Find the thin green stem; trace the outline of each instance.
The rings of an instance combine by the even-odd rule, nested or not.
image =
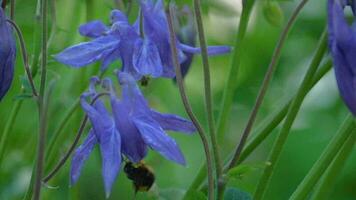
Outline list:
[[[323,177],[320,181],[320,184],[316,189],[313,196],[312,195],[311,200],[323,200],[328,198],[330,194],[333,190],[333,187],[339,174],[341,173],[344,166],[347,160],[350,156],[351,154],[356,141],[356,133],[354,130],[353,133],[351,133],[341,149],[334,159],[331,164],[328,168]]]
[[[17,100],[19,101],[16,101],[12,108],[11,113],[6,123],[5,128],[2,135],[1,134],[0,143],[0,168],[1,166],[2,160],[5,152],[7,141],[8,136],[12,129],[17,116],[20,108],[22,104],[22,100]]]
[[[313,80],[314,75],[325,53],[327,48],[326,31],[324,31],[320,41],[316,52],[314,56],[307,72],[298,90],[297,94],[290,107],[288,111],[287,116],[285,120],[277,138],[274,144],[268,159],[267,161],[272,164],[265,168],[262,176],[258,184],[254,195],[254,199],[257,200],[263,199],[269,182],[274,171],[276,164],[277,163],[294,121],[302,104],[305,97],[308,92],[308,88],[310,84]]]
[[[10,3],[10,19],[13,20],[15,19],[15,3],[16,1],[15,0],[11,0]]]
[[[41,193],[41,182],[43,173],[43,169],[45,153],[46,129],[47,129],[46,118],[47,109],[45,107],[45,90],[46,86],[47,66],[47,8],[47,0],[42,0],[41,3],[42,28],[42,33],[41,37],[42,39],[41,43],[42,47],[41,48],[42,52],[41,65],[41,79],[40,84],[39,101],[38,106],[39,104],[39,130],[37,156],[36,170],[36,174],[34,188],[34,199],[39,200]]]
[[[50,173],[43,179],[43,183],[46,183],[56,175],[58,171],[62,168],[72,153],[77,145],[80,139],[85,127],[88,120],[88,116],[86,114],[84,118],[85,119],[83,119],[77,134],[75,139],[74,141],[67,152]],[[109,96],[110,94],[106,92],[102,92],[104,93],[100,93],[95,96],[92,101],[91,104],[92,105],[101,97],[106,95]]]
[[[214,158],[215,162],[217,181],[219,181],[222,175],[222,163],[221,163],[219,147],[216,138],[215,127],[213,109],[213,105],[211,85],[210,70],[206,40],[204,30],[201,13],[201,5],[200,0],[194,0],[194,5],[195,15],[197,26],[198,35],[200,43],[200,46],[202,50],[202,56],[204,72],[204,82],[205,96],[205,100],[207,115],[208,123],[210,138],[212,145]]]
[[[268,88],[270,82],[272,78],[277,65],[284,45],[288,35],[296,20],[300,12],[304,6],[309,0],[303,0],[297,7],[290,18],[288,22],[281,35],[274,52],[269,66],[264,78],[263,82],[258,95],[256,101],[249,118],[246,126],[244,130],[240,141],[236,149],[234,156],[229,165],[230,169],[234,167],[239,159],[240,156],[248,137],[256,118],[257,114],[262,103]]]
[[[351,139],[354,144],[355,137],[356,133],[356,129],[354,118],[353,116],[349,115],[338,132],[331,141],[326,148],[318,160],[294,192],[290,198],[292,200],[301,200],[305,199],[309,193],[313,188],[322,175],[340,150],[345,142],[349,137],[349,136],[353,136]]]
[[[292,101],[295,97],[295,94],[290,100],[283,104],[282,108],[265,119],[255,130],[252,135],[255,135],[247,144],[242,153],[238,162],[236,163],[242,163],[272,132],[280,123],[285,117],[288,111],[289,106],[290,106]],[[316,74],[313,81],[310,85],[309,91],[316,85],[327,72],[329,72],[332,67],[332,62],[329,58],[320,68]],[[195,190],[201,186],[206,177],[206,170],[200,170],[194,181],[189,188],[188,192],[194,190]],[[225,163],[224,171],[228,171],[228,161],[230,161],[233,155],[232,153],[228,158]]]
[[[185,91],[185,89],[178,59],[178,55],[176,45],[177,47],[176,41],[176,37],[173,26],[173,18],[171,14],[171,7],[169,6],[167,10],[167,16],[169,28],[170,38],[171,50],[173,57],[173,63],[175,68],[177,84],[179,89],[182,101],[186,111],[192,121],[197,129],[200,137],[203,144],[207,162],[208,180],[208,200],[214,200],[214,187],[213,166],[212,157],[210,151],[209,144],[204,131],[202,127],[193,112]]]
[[[242,42],[246,32],[251,12],[254,4],[257,0],[248,0],[243,2],[243,8],[238,31],[236,38],[232,59],[228,75],[228,79],[225,86],[223,94],[223,98],[220,111],[218,118],[217,128],[218,140],[221,141],[224,137],[226,125],[228,118],[230,114],[234,94],[237,87],[237,80],[238,73],[240,66],[241,60],[241,56],[243,48]]]
[[[26,74],[28,78],[31,88],[32,92],[34,97],[37,97],[38,95],[37,91],[35,87],[31,71],[29,64],[27,50],[26,48],[24,39],[21,31],[17,25],[16,24],[16,23],[10,20],[7,20],[14,28],[20,41],[20,44],[23,61]]]
[[[48,146],[46,152],[45,160],[47,163],[52,160],[53,150],[57,141],[57,140],[62,132],[63,132],[65,127],[68,123],[71,117],[72,117],[76,110],[79,106],[79,99],[74,102],[65,115],[54,132],[51,138]]]

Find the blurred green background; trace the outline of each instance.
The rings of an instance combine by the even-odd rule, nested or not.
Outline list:
[[[333,72],[329,72],[308,95],[296,120],[272,181],[270,189],[267,194],[267,199],[276,200],[283,200],[288,198],[319,156],[348,113],[338,94]],[[242,59],[238,77],[238,88],[235,94],[227,131],[224,138],[220,143],[224,157],[233,150],[244,127],[266,70],[279,35],[283,26],[272,26],[266,20],[262,11],[262,1],[258,1],[252,13],[247,34],[243,44]],[[277,109],[296,92],[312,56],[326,21],[326,1],[311,0],[303,10],[284,47],[281,59],[258,117],[256,125],[265,117]],[[34,164],[38,129],[37,108],[33,100],[25,99],[9,136],[3,161],[0,167],[0,199],[22,199],[27,189]],[[137,199],[157,199],[159,195],[163,199],[179,199],[193,180],[204,159],[203,148],[197,135],[189,136],[178,133],[169,133],[178,141],[187,160],[187,167],[180,166],[166,160],[155,152],[151,151],[145,162],[153,168],[156,176],[156,184],[149,193],[137,195]],[[57,0],[55,8],[57,21],[55,25],[56,29],[49,51],[50,55],[56,54],[67,47],[86,40],[77,33],[77,26],[89,20],[98,18],[109,24],[109,12],[116,6],[112,0]],[[87,86],[90,75],[98,72],[100,65],[96,64],[80,69],[72,69],[56,62],[50,56],[48,64],[48,79],[57,79],[50,99],[48,137],[48,141],[66,112]],[[42,199],[105,199],[101,174],[101,161],[97,147],[85,166],[79,181],[75,186],[69,187],[69,162],[49,184],[43,191]],[[241,10],[241,0],[204,0],[204,22],[209,45],[220,45],[225,44],[233,46]],[[184,111],[176,85],[170,80],[159,79],[151,81],[148,87],[142,88],[152,107],[162,112],[172,113],[187,117]],[[36,34],[35,26],[36,0],[17,0],[15,19],[23,32],[29,53],[33,56],[34,46],[40,44],[34,39]],[[189,98],[199,119],[206,126],[204,114],[202,65],[200,56],[196,56],[191,69],[186,79],[186,86]],[[356,199],[356,152],[354,151],[337,181],[329,199],[345,200]],[[218,114],[224,86],[227,78],[231,55],[210,58],[216,116]],[[6,97],[0,104],[0,133],[2,134],[6,123],[20,90],[20,76],[24,73],[21,57],[17,56],[16,74],[12,88]],[[79,108],[63,131],[54,148],[56,155],[48,165],[52,166],[65,153],[75,136],[84,112]],[[130,182],[122,171],[115,184],[110,199],[132,199],[134,192]],[[228,183],[252,194],[263,169],[258,169],[243,175],[240,179]],[[245,163],[260,164],[264,162],[273,143],[278,127],[274,132],[249,158]],[[298,1],[281,1],[281,7],[287,20]],[[136,15],[135,6],[129,18],[134,22]],[[115,65],[105,74],[112,77]],[[191,1],[185,0],[178,3],[192,5]],[[88,2],[94,6],[88,7]],[[39,81],[37,76],[36,80],[37,86]]]

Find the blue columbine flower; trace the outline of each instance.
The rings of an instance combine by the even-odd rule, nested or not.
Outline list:
[[[88,93],[84,93],[81,97],[81,104],[89,119],[91,121],[92,127],[87,137],[84,142],[75,152],[72,159],[71,172],[71,184],[75,184],[80,176],[80,172],[85,161],[89,156],[96,144],[99,144],[102,158],[102,174],[104,181],[106,196],[109,197],[112,186],[119,172],[121,164],[121,140],[120,135],[111,116],[100,99],[98,100],[92,105],[87,102],[86,98],[91,97],[92,100],[96,95],[95,86],[98,82],[98,78],[93,78],[91,82],[90,90]]]
[[[159,0],[155,3],[152,1],[140,1],[143,17],[143,30],[140,30],[140,16],[133,25],[129,24],[127,17],[120,10],[113,10],[110,17],[112,25],[110,28],[101,22],[96,20],[80,26],[79,31],[81,35],[92,38],[92,41],[82,43],[68,48],[55,56],[56,60],[62,63],[75,67],[82,67],[97,61],[102,61],[102,70],[104,70],[114,61],[120,59],[122,62],[122,71],[129,73],[137,80],[143,76],[162,77],[174,78],[175,75],[170,48],[168,26],[161,0]],[[179,59],[181,63],[187,59],[184,53],[188,53],[193,54],[201,52],[200,48],[191,47],[178,41]],[[209,54],[213,55],[230,52],[230,47],[222,46],[213,46],[208,48]]]
[[[3,98],[9,89],[11,85],[13,79],[14,73],[14,66],[16,54],[16,43],[14,38],[13,35],[11,26],[7,23],[7,19],[4,12],[2,8],[0,6],[0,100]]]
[[[141,0],[140,2],[143,15],[143,27],[145,35],[152,42],[157,45],[159,52],[160,57],[163,65],[163,77],[174,78],[175,74],[170,47],[169,31],[168,27],[168,23],[164,9],[162,0]],[[196,54],[201,52],[200,48],[190,46],[182,43],[178,40],[177,42],[178,56],[180,63],[184,62],[187,59],[184,55],[184,53]],[[231,51],[231,48],[228,46],[208,46],[208,55],[217,55],[227,53]]]
[[[176,115],[168,114],[162,114],[150,108],[138,87],[133,77],[127,73],[120,72],[118,76],[122,89],[122,98],[121,100],[117,98],[115,93],[111,88],[111,102],[114,119],[117,127],[121,135],[122,141],[122,153],[133,162],[136,163],[143,159],[146,155],[147,151],[147,147],[149,147],[156,151],[169,160],[185,165],[185,159],[180,149],[175,141],[171,137],[166,134],[164,130],[177,131],[187,133],[192,133],[196,130],[194,125],[189,121]],[[106,85],[111,85],[110,81],[106,80]]]
[[[343,9],[345,5],[350,5],[353,10],[355,10],[355,1],[350,1],[328,0],[328,21],[329,41],[329,45],[333,59],[336,78],[341,96],[348,107],[353,114],[356,115],[356,31],[355,26],[349,26],[344,16]]]
[[[102,63],[101,69],[104,70],[112,63],[116,60],[121,59],[122,63],[122,71],[129,73],[137,80],[146,75],[157,77],[161,76],[163,69],[159,56],[157,46],[147,39],[143,39],[139,34],[139,31],[136,26],[130,25],[126,16],[120,10],[113,10],[111,13],[111,23],[113,24],[110,28],[101,22],[96,20],[80,26],[79,29],[80,34],[93,39],[92,41],[79,44],[68,48],[55,56],[56,60],[62,63],[75,67],[82,67],[100,60]]]

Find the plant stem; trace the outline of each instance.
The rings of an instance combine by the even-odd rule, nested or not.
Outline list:
[[[234,47],[230,69],[228,75],[228,79],[224,89],[223,95],[223,99],[221,105],[221,110],[218,117],[217,129],[218,139],[221,142],[224,137],[226,125],[231,109],[234,94],[237,87],[237,80],[238,73],[240,66],[241,60],[241,56],[243,48],[242,42],[246,32],[251,12],[254,4],[257,0],[247,0],[243,2],[243,8],[241,17],[238,31]]]
[[[263,174],[258,184],[256,191],[254,195],[254,199],[257,200],[263,199],[268,184],[274,171],[274,169],[281,153],[288,136],[291,128],[305,97],[308,92],[308,87],[313,79],[315,73],[320,63],[327,48],[326,31],[324,31],[322,35],[316,52],[314,56],[307,72],[299,88],[296,96],[289,108],[287,116],[285,120],[277,138],[274,144],[268,159],[267,162],[271,163],[271,165],[267,166],[264,170]]]
[[[16,23],[10,20],[7,20],[14,28],[17,34],[20,41],[21,51],[24,65],[25,71],[29,81],[32,91],[34,97],[37,97],[38,95],[37,91],[35,87],[31,71],[28,60],[28,56],[26,48],[24,39],[21,31],[17,25],[16,24]]]
[[[204,30],[201,13],[201,5],[200,0],[194,0],[194,4],[195,16],[197,25],[197,29],[200,43],[200,46],[202,50],[202,56],[204,72],[204,81],[205,95],[205,99],[207,115],[208,123],[210,138],[212,145],[215,162],[217,181],[219,181],[222,175],[222,163],[221,163],[219,147],[216,138],[215,127],[213,109],[213,105],[211,85],[210,70],[206,40]]]
[[[252,135],[256,135],[246,144],[246,146],[242,152],[240,158],[237,162],[237,164],[241,163],[260,145],[270,134],[280,123],[285,117],[292,102],[295,97],[295,94],[291,99],[284,104],[279,111],[276,112],[269,117],[257,127],[255,133]],[[313,81],[309,86],[308,91],[310,91],[319,81],[331,68],[332,66],[332,61],[329,59],[324,65],[320,67],[320,68],[316,74]],[[225,168],[226,170],[229,168]]]
[[[324,151],[321,156],[294,192],[290,198],[292,200],[302,200],[306,198],[309,193],[330,164],[340,150],[345,142],[349,139],[351,140],[349,145],[353,145],[355,141],[356,129],[354,118],[353,116],[349,115],[340,129],[329,144]],[[349,148],[351,147],[346,147]]]
[[[185,92],[185,89],[178,59],[177,49],[176,45],[177,47],[176,41],[177,41],[173,26],[173,21],[171,13],[171,8],[169,5],[167,11],[167,16],[169,28],[170,38],[170,44],[171,50],[173,57],[173,62],[175,69],[176,74],[176,78],[179,89],[183,104],[187,113],[197,129],[200,137],[203,144],[207,162],[208,180],[208,198],[209,200],[213,200],[214,198],[214,185],[213,168],[212,157],[210,151],[209,144],[204,131],[194,114]]]
[[[353,133],[349,136],[347,140],[344,144],[342,148],[336,156],[331,164],[328,168],[320,182],[321,182],[319,186],[316,189],[313,196],[312,195],[311,200],[323,200],[328,198],[330,193],[333,191],[333,185],[334,185],[339,174],[341,173],[344,166],[347,160],[351,154],[356,141],[356,133],[354,130]]]
[[[13,20],[14,20],[15,14],[15,0],[11,0],[10,3],[10,19]]]
[[[83,119],[77,134],[75,139],[74,141],[67,152],[64,156],[58,163],[50,173],[43,179],[43,183],[47,183],[50,179],[54,177],[54,176],[64,165],[74,150],[78,143],[80,139],[85,127],[88,120],[88,116],[86,114],[84,118],[85,119]],[[95,96],[92,101],[91,104],[92,105],[101,97],[105,95],[109,96],[110,94],[106,92],[102,92],[104,93],[100,93]]]
[[[303,0],[297,7],[290,18],[286,26],[281,34],[280,38],[273,54],[270,64],[266,73],[261,87],[254,106],[251,113],[246,126],[244,130],[240,141],[236,149],[234,156],[229,165],[229,169],[233,168],[236,164],[240,156],[248,137],[256,118],[257,114],[262,103],[268,88],[270,82],[274,72],[279,60],[283,46],[291,29],[296,21],[297,17],[304,6],[309,0]]]
[[[36,173],[34,189],[34,199],[39,200],[41,192],[41,183],[43,172],[44,159],[45,153],[46,129],[47,128],[46,119],[46,115],[47,109],[45,109],[45,96],[44,98],[46,84],[47,68],[47,0],[42,0],[41,3],[42,27],[42,33],[41,37],[42,39],[41,46],[42,51],[41,66],[41,79],[40,83],[39,102],[38,101],[39,109],[39,126],[38,147],[37,154]]]
[[[12,108],[11,113],[6,123],[5,128],[2,135],[1,134],[0,143],[0,168],[1,166],[2,160],[4,155],[7,142],[7,139],[9,134],[12,129],[17,116],[20,108],[22,104],[22,100],[17,100],[19,101],[16,101]]]
[[[253,134],[256,137],[251,138],[244,149],[240,157],[238,164],[243,162],[272,132],[280,123],[284,119],[290,105],[295,96],[285,103],[280,110],[272,114],[263,121],[256,129]],[[313,88],[326,73],[329,72],[332,66],[332,62],[329,58],[320,68],[315,76],[313,81],[308,90],[309,92]],[[206,170],[199,170],[198,174],[189,188],[188,192],[200,187],[205,179],[206,175]],[[226,164],[223,171],[228,171],[228,162],[225,162]],[[233,155],[233,154],[227,157],[230,158],[226,161],[230,161]]]
[[[79,106],[80,102],[79,99],[75,101],[69,109],[62,120],[59,124],[57,128],[54,132],[51,138],[48,146],[46,152],[46,156],[45,160],[48,164],[48,162],[53,159],[50,159],[54,156],[52,156],[53,148],[54,148],[57,141],[57,140],[62,132],[63,132],[65,127],[69,121],[70,118],[72,117],[76,110]]]

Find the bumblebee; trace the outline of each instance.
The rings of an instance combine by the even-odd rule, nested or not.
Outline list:
[[[149,166],[145,165],[142,161],[136,164],[133,163],[128,161],[126,163],[124,167],[124,171],[126,174],[127,178],[131,180],[133,184],[135,191],[135,193],[140,192],[144,192],[149,191],[149,190],[152,186],[155,180],[155,176],[153,172],[150,168]]]
[[[143,76],[140,81],[142,87],[143,86],[145,87],[148,86],[150,79],[150,77],[148,76]]]

